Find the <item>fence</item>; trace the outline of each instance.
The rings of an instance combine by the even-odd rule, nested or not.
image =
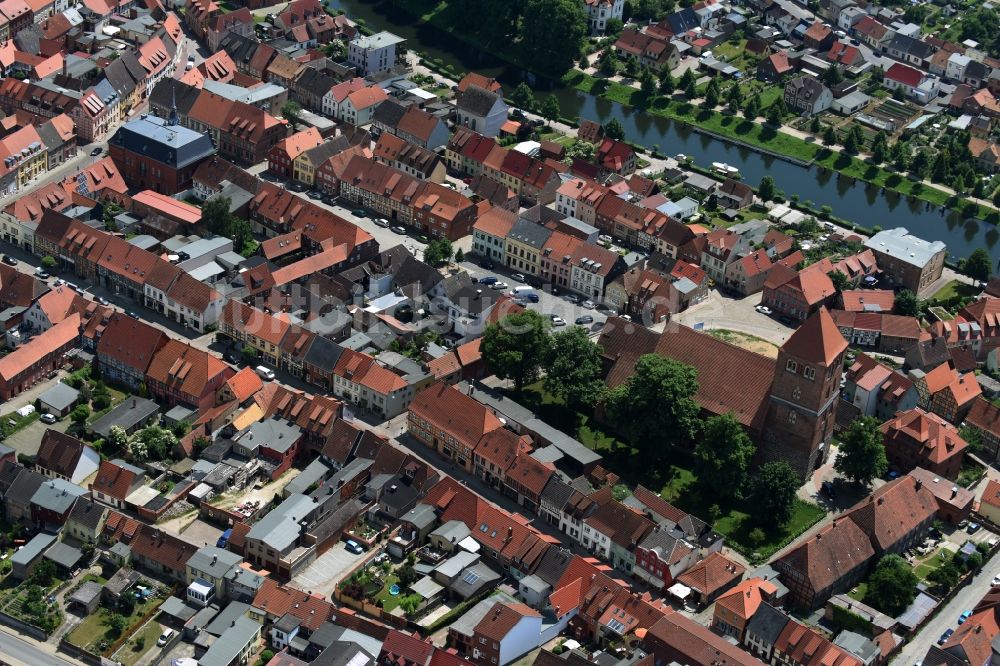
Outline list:
[[[0,623],[1,623],[40,641],[47,641],[48,635],[40,628],[22,621],[5,613],[0,612]]]

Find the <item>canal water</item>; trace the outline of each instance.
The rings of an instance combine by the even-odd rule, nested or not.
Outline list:
[[[744,181],[756,185],[764,175],[772,175],[779,189],[788,195],[797,194],[803,202],[810,201],[817,207],[830,206],[834,215],[866,228],[903,226],[921,238],[944,241],[953,260],[967,256],[979,246],[987,249],[995,262],[1000,261],[1000,229],[991,224],[965,218],[959,214],[816,167],[807,168],[696,132],[688,126],[545,80],[533,82],[540,96],[553,93],[559,100],[562,116],[593,120],[603,124],[615,117],[622,123],[628,141],[650,147],[657,146],[663,154],[689,154],[702,166],[723,162],[739,168]],[[384,2],[357,0],[329,0],[329,7],[344,10],[349,17],[364,20],[370,28],[388,30],[407,39],[409,48],[419,52],[426,59],[450,64],[459,71],[476,71],[512,85],[524,78],[523,73],[431,26],[414,24],[409,15]]]

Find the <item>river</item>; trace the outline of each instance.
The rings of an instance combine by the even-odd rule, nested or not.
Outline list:
[[[803,202],[810,201],[817,207],[830,206],[834,215],[866,228],[902,226],[921,238],[945,241],[953,260],[966,256],[978,247],[987,248],[994,262],[1000,261],[1000,229],[993,225],[964,217],[952,211],[943,211],[937,207],[816,167],[807,168],[695,132],[689,127],[666,118],[650,115],[615,102],[539,80],[534,86],[558,97],[563,116],[594,120],[602,124],[614,117],[620,121],[630,142],[650,147],[657,146],[661,152],[671,155],[682,153],[693,156],[698,164],[707,166],[714,162],[724,162],[739,168],[744,181],[756,185],[764,175],[772,175],[780,189],[788,195],[797,194]],[[475,71],[495,77],[509,85],[523,79],[523,73],[431,26],[415,24],[410,16],[384,2],[373,3],[360,0],[329,0],[330,8],[342,9],[353,19],[363,19],[370,28],[388,30],[408,40],[408,47],[430,60],[438,59],[462,71]]]

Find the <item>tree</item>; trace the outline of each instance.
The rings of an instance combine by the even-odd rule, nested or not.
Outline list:
[[[56,573],[56,569],[53,562],[47,559],[43,559],[36,564],[32,572],[30,578],[30,582],[43,588],[48,588],[54,581]]]
[[[418,580],[419,575],[411,564],[404,564],[397,572],[398,579],[401,586],[408,589],[410,586]]]
[[[121,614],[128,617],[134,614],[135,610],[135,598],[134,594],[128,592],[120,595],[118,601],[118,609]]]
[[[563,399],[570,408],[580,412],[585,408],[592,408],[603,388],[601,377],[601,351],[597,344],[589,338],[585,329],[581,327],[572,327],[553,336],[545,363],[546,375],[544,382],[545,390],[550,393]]]
[[[597,67],[598,71],[603,75],[607,77],[612,77],[616,75],[619,67],[619,63],[611,48],[606,48],[601,54],[598,60]]]
[[[524,82],[520,82],[511,93],[510,98],[512,104],[516,107],[529,112],[535,105],[535,100],[533,92],[529,86]]]
[[[773,201],[776,191],[775,181],[773,177],[769,175],[767,175],[762,178],[758,188],[758,194],[763,202]]]
[[[661,452],[663,448],[692,437],[699,410],[693,398],[698,387],[695,368],[654,354],[646,354],[637,361],[634,374],[626,381],[605,393],[605,408],[608,419],[630,443],[644,453]]]
[[[605,36],[617,36],[622,32],[624,25],[621,19],[615,18],[611,18],[606,21],[605,32]]]
[[[822,74],[821,79],[827,86],[833,86],[843,81],[843,74],[839,66],[833,66],[829,68]]]
[[[236,217],[230,212],[231,200],[226,197],[214,197],[205,202],[202,208],[202,223],[208,231],[216,235],[231,238],[236,249],[241,253],[245,252],[251,247],[255,246],[252,229],[247,221]]]
[[[287,100],[282,107],[282,114],[289,122],[293,126],[297,124],[300,120],[300,114],[302,110],[301,105],[293,100]]]
[[[901,141],[898,141],[890,145],[889,154],[889,158],[893,166],[896,170],[901,172],[907,169],[909,158],[909,148],[907,144]]]
[[[857,154],[859,151],[859,147],[858,142],[856,136],[853,132],[848,132],[843,146],[846,153],[853,154]]]
[[[604,126],[605,137],[621,141],[625,136],[624,128],[621,123],[616,117],[612,117]]]
[[[142,462],[149,460],[166,460],[170,458],[178,442],[177,437],[170,431],[154,425],[145,428],[129,441],[130,452],[137,461]]]
[[[550,122],[556,121],[559,119],[561,112],[559,101],[554,95],[549,95],[542,104],[540,112],[543,117]]]
[[[888,154],[888,144],[886,136],[884,132],[880,131],[875,136],[872,143],[872,151],[871,153],[872,161],[877,164],[881,164],[886,161]]]
[[[567,164],[572,164],[574,159],[579,159],[585,162],[589,162],[593,160],[596,150],[595,145],[582,140],[578,140],[566,149],[564,160]]]
[[[451,260],[453,254],[453,250],[451,241],[445,238],[437,238],[429,242],[426,247],[423,254],[424,262],[432,266],[440,265]]]
[[[103,212],[102,216],[106,231],[114,232],[118,231],[118,226],[115,218],[125,210],[115,202],[108,202],[103,205]]]
[[[739,83],[735,83],[729,87],[727,91],[727,104],[734,113],[739,111],[742,105],[743,99],[743,95]]]
[[[502,379],[513,379],[517,391],[521,391],[525,384],[535,379],[542,364],[547,356],[551,340],[547,332],[547,322],[536,312],[531,309],[505,317],[499,322],[489,325],[484,333],[481,345],[481,355],[492,372]]]
[[[776,104],[772,104],[768,109],[766,118],[766,122],[770,125],[777,127],[782,124],[782,118],[783,114],[780,108]]]
[[[528,62],[544,65],[545,69],[562,72],[570,68],[580,52],[580,47],[587,34],[587,21],[583,5],[575,0],[527,0],[519,27],[520,49]]]
[[[671,72],[668,67],[664,67],[660,74],[659,81],[659,93],[662,95],[668,95],[673,93],[676,87],[676,82]]]
[[[696,98],[698,94],[697,92],[696,81],[693,76],[685,83],[682,82],[682,88],[685,96],[688,100],[692,100]]]
[[[927,580],[940,588],[945,593],[955,586],[958,582],[961,576],[961,572],[955,563],[953,559],[949,559],[928,574]]]
[[[56,267],[57,263],[55,258],[50,255],[47,255],[42,258],[41,263],[42,267],[46,270],[49,271]]]
[[[111,426],[108,437],[106,441],[117,451],[121,451],[126,448],[128,441],[128,434],[122,426],[116,424]]]
[[[247,364],[254,362],[257,358],[257,349],[248,344],[242,348],[241,352],[244,362],[249,363]]]
[[[106,620],[108,628],[108,635],[115,638],[119,637],[129,625],[127,618],[119,613],[112,613]]]
[[[695,85],[697,81],[697,77],[694,71],[690,69],[686,69],[680,78],[679,85],[682,89],[686,89],[689,85],[691,86]]]
[[[978,248],[969,255],[964,264],[964,270],[967,275],[978,282],[985,282],[989,280],[992,267],[990,256],[984,248]]]
[[[705,96],[702,103],[702,108],[706,110],[713,110],[719,105],[720,97],[719,86],[716,79],[713,78],[707,87],[706,90]]]
[[[903,316],[919,316],[921,308],[917,297],[915,293],[907,288],[899,292],[895,298],[894,307],[896,314]]]
[[[640,91],[645,101],[652,99],[657,90],[657,82],[652,73],[647,69],[645,69],[640,78]]]
[[[743,109],[743,116],[748,120],[754,120],[760,115],[761,101],[759,94],[753,94],[747,101]]]
[[[865,601],[892,617],[896,617],[906,609],[916,596],[916,587],[918,580],[910,565],[899,555],[892,554],[883,556],[879,561],[874,571],[869,578]]]
[[[697,475],[702,485],[715,495],[727,498],[739,498],[746,480],[746,474],[755,450],[755,446],[746,431],[730,412],[710,417],[705,423],[702,435],[695,447],[695,466]]]
[[[822,140],[824,145],[831,146],[837,144],[837,138],[836,133],[833,127],[828,125],[824,130]]]
[[[797,491],[802,482],[794,469],[785,461],[773,461],[764,464],[755,472],[751,480],[749,496],[750,503],[755,509],[754,515],[764,524],[780,525],[788,521],[791,517]]]
[[[460,263],[464,262],[465,258],[464,251],[460,248],[455,250],[454,260],[456,263]]]
[[[813,116],[813,117],[810,123],[810,130],[814,135],[818,135],[822,129],[822,125],[820,121],[819,116]]]
[[[841,293],[851,287],[850,282],[845,274],[838,270],[834,270],[827,273],[837,293]]]
[[[837,471],[854,482],[869,485],[872,480],[885,474],[888,466],[879,420],[869,416],[865,416],[853,421],[841,437],[841,442],[834,466]]]
[[[83,425],[89,417],[91,412],[89,406],[80,404],[73,409],[70,415],[72,422],[78,425]]]

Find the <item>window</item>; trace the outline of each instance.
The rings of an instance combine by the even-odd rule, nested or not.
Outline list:
[[[803,372],[804,377],[811,381],[815,379],[815,369],[811,367],[805,366]]]
[[[787,419],[789,424],[795,424],[797,420],[797,412],[793,411],[789,411]]]
[[[786,364],[786,371],[794,373],[797,372],[797,365],[796,361],[789,359]]]

